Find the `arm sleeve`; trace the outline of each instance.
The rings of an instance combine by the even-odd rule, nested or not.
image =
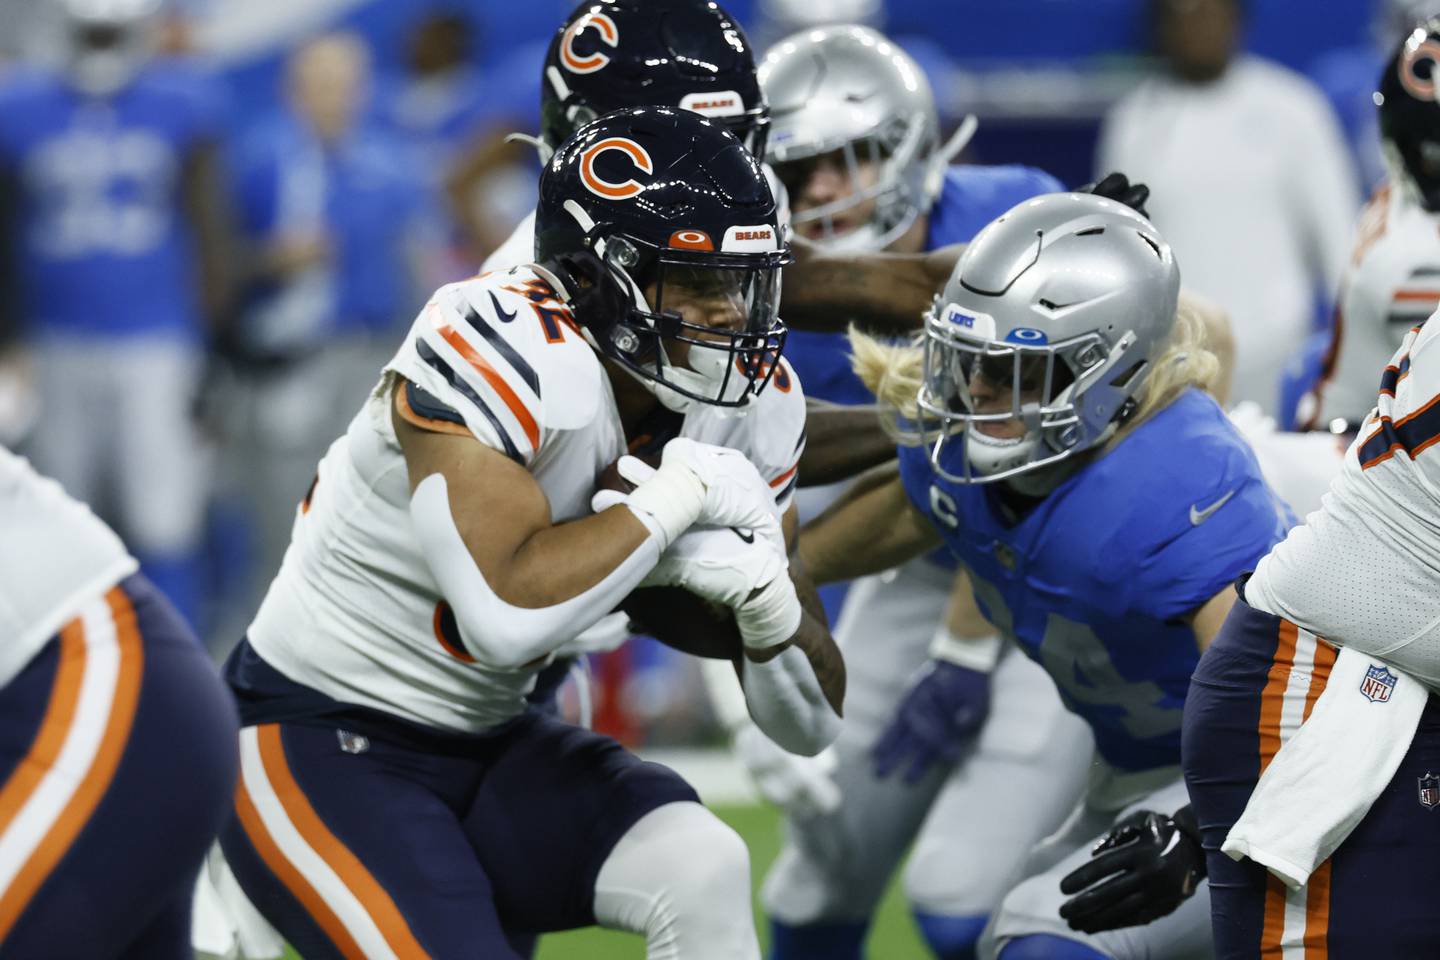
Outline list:
[[[551,607],[523,608],[508,604],[492,590],[468,551],[450,513],[447,481],[437,473],[419,482],[411,501],[411,516],[427,565],[454,612],[464,646],[479,663],[501,669],[516,669],[550,654],[617,607],[659,560],[659,544],[651,535],[602,580],[584,592]]]

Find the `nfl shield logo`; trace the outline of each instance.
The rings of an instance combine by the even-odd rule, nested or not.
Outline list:
[[[1383,666],[1371,665],[1361,685],[1360,692],[1370,701],[1379,703],[1388,702],[1399,677]]]
[[[1420,805],[1427,810],[1433,810],[1440,802],[1440,776],[1428,772],[1418,779],[1418,797]]]
[[[369,746],[368,738],[362,735],[343,730],[336,730],[337,737],[341,751],[350,754],[361,754],[368,750]]]

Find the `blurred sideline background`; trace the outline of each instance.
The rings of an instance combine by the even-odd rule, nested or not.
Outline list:
[[[171,396],[133,411],[133,418],[161,420],[161,406],[193,408],[199,429],[180,444],[142,455],[138,442],[90,470],[94,482],[77,491],[143,552],[148,538],[162,543],[143,558],[219,655],[238,639],[280,560],[294,513],[325,447],[342,429],[430,289],[469,274],[533,204],[537,166],[530,148],[502,140],[509,131],[537,132],[540,63],[551,33],[573,4],[559,0],[176,0],[158,11],[159,59],[191,89],[219,155],[211,185],[229,218],[225,293],[196,324],[191,397]],[[732,0],[726,5],[761,47],[797,27],[830,19],[868,22],[891,34],[926,67],[947,129],[972,112],[982,121],[964,161],[1034,164],[1073,186],[1092,179],[1098,124],[1109,106],[1144,76],[1148,43],[1145,0]],[[1360,191],[1367,193],[1381,174],[1369,96],[1385,49],[1417,8],[1384,0],[1331,0],[1322,15],[1301,0],[1251,0],[1244,46],[1309,76],[1326,92],[1353,144]],[[701,744],[714,734],[691,666],[649,644],[629,646],[594,663],[597,725],[633,745]],[[32,347],[46,337],[19,317],[0,356],[0,438],[25,453],[60,427],[23,387],[48,375]],[[0,78],[66,58],[66,36],[55,0],[0,0]],[[163,513],[177,531],[150,538],[131,514]],[[154,482],[126,483],[127,462],[144,456]],[[182,492],[166,496],[164,483],[178,474],[199,474]],[[100,315],[116,303],[98,289],[89,308]]]
[[[503,141],[510,131],[537,133],[541,59],[556,26],[574,4],[556,0],[155,0],[153,50],[138,69],[175,98],[170,159],[148,146],[110,153],[76,133],[38,160],[26,151],[48,119],[33,77],[64,68],[73,43],[57,0],[0,0],[0,173],[43,178],[64,208],[46,241],[89,272],[52,276],[80,316],[26,316],[20,292],[40,267],[11,253],[0,276],[0,439],[40,463],[69,462],[68,486],[122,532],[219,658],[238,640],[276,568],[319,456],[349,420],[431,289],[469,275],[533,205],[537,165],[530,147]],[[1072,187],[1092,179],[1099,121],[1149,68],[1146,0],[726,0],[760,50],[790,31],[821,22],[865,22],[890,34],[923,65],[935,90],[946,134],[971,112],[981,123],[962,160],[1038,165]],[[758,877],[778,848],[777,817],[757,807],[738,769],[724,755],[694,664],[651,642],[639,642],[592,661],[594,726],[653,757],[672,761],[751,841]],[[1423,6],[1392,0],[1249,0],[1244,47],[1307,76],[1323,91],[1352,147],[1357,192],[1366,196],[1382,174],[1370,98],[1384,55]],[[165,235],[172,266],[200,279],[194,288],[166,293],[126,261],[148,255],[139,199],[147,189],[169,191],[181,226]],[[630,939],[588,933],[551,941],[540,956],[639,956]],[[893,896],[875,929],[880,957],[922,955]],[[16,227],[14,192],[0,197],[0,236]],[[75,130],[120,121],[97,114],[76,117]],[[170,352],[133,351],[136,342],[163,343]]]

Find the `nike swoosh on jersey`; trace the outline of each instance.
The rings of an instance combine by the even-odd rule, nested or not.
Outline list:
[[[1190,522],[1194,527],[1201,524],[1222,507],[1234,496],[1237,491],[1232,490],[1203,510],[1192,504],[1189,513]]]
[[[731,527],[731,531],[737,535],[741,540],[747,544],[753,544],[755,540],[755,536],[752,530],[737,528]]]

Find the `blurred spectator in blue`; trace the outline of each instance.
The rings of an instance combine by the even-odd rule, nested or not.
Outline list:
[[[438,243],[426,228],[434,222],[424,178],[403,146],[384,132],[364,123],[370,79],[368,48],[354,35],[339,33],[315,38],[292,55],[287,68],[287,107],[246,135],[237,155],[238,205],[252,263],[237,340],[229,351],[239,373],[239,402],[219,405],[231,411],[224,475],[236,488],[226,492],[249,500],[255,518],[259,566],[253,587],[261,592],[279,567],[297,505],[305,496],[319,458],[355,414],[420,305],[419,265],[434,256]]]
[[[1151,0],[1153,34],[1164,68],[1121,100],[1103,122],[1096,166],[1096,177],[1117,169],[1151,186],[1151,218],[1173,246],[1187,287],[1221,303],[1232,315],[1237,352],[1233,399],[1253,401],[1273,416],[1279,405],[1279,374],[1286,361],[1312,333],[1321,301],[1332,302],[1347,254],[1360,199],[1348,151],[1330,106],[1310,81],[1276,64],[1237,54],[1245,12],[1243,0]]]
[[[539,167],[524,144],[506,143],[505,134],[522,128],[538,94],[519,98],[518,92],[532,93],[532,86],[505,82],[478,62],[479,27],[473,18],[460,10],[442,8],[425,13],[409,32],[403,72],[381,82],[375,110],[382,123],[414,149],[416,165],[431,181],[434,190],[447,194],[450,206],[446,226],[452,241],[452,261],[435,272],[434,285],[470,275],[485,253],[494,248],[534,205],[533,182]],[[513,211],[495,201],[514,194],[518,185],[521,199]],[[518,167],[520,176],[505,180],[506,173]]]
[[[39,465],[123,533],[151,577],[193,621],[198,599],[197,556],[208,476],[207,458],[191,415],[206,339],[218,329],[230,288],[226,273],[232,258],[215,145],[225,118],[220,99],[203,74],[187,65],[155,58],[160,0],[64,0],[65,58],[59,70],[20,65],[5,75],[0,95],[0,230],[5,263],[0,270],[0,326],[17,331],[30,357],[43,420],[30,451]]]

